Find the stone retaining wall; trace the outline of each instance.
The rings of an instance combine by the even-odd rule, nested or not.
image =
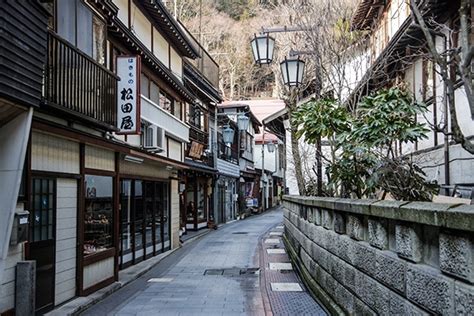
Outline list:
[[[284,196],[285,240],[298,266],[309,279],[309,286],[324,303],[334,305],[331,311],[353,314],[393,314],[414,315],[423,314],[474,315],[474,206],[457,206],[424,202],[408,202]]]

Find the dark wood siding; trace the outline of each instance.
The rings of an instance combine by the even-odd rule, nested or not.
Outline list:
[[[5,98],[14,102],[29,106],[39,106],[41,101],[42,94],[43,72],[47,53],[47,27],[48,17],[47,13],[36,0],[25,1],[9,0],[0,0],[0,98]]]

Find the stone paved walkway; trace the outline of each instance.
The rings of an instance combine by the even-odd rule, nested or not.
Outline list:
[[[282,238],[283,226],[278,225],[265,234],[261,240],[261,256],[262,276],[263,282],[262,286],[268,297],[273,315],[327,315],[326,311],[318,304],[314,300],[306,289],[296,273],[293,269],[289,258],[284,249],[284,244]]]
[[[181,248],[140,278],[116,292],[98,304],[85,311],[82,315],[252,315],[273,315],[272,311],[275,307],[275,314],[284,314],[280,304],[296,304],[286,300],[295,298],[294,294],[272,294],[270,285],[265,283],[274,279],[267,277],[261,279],[260,274],[263,270],[262,261],[267,260],[263,256],[263,234],[268,233],[271,228],[282,224],[282,210],[275,210],[263,214],[229,224],[207,234],[196,241],[187,243]],[[312,300],[313,305],[320,309],[288,309],[288,311],[305,311],[321,310],[318,304]],[[270,236],[280,240],[279,234]],[[304,307],[309,303],[304,301]],[[298,296],[299,300],[304,296]]]

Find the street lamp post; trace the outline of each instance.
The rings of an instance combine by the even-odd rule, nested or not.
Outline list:
[[[280,69],[282,73],[282,77],[284,84],[290,88],[294,87],[298,88],[302,84],[304,75],[305,65],[304,61],[299,58],[299,55],[308,54],[318,54],[318,51],[296,51],[290,50],[290,58],[286,58],[280,64]],[[255,35],[255,38],[251,41],[255,62],[260,65],[265,64],[269,64],[273,58],[273,51],[270,52],[270,49],[274,49],[275,45],[273,37],[271,46],[268,41],[266,47],[263,38],[270,38],[269,33],[288,32],[297,32],[311,30],[311,28],[293,27],[284,27],[270,28],[262,28],[261,38],[260,42]],[[319,137],[316,143],[316,157],[318,184],[317,183],[318,195],[322,196],[322,161],[321,140]],[[263,63],[259,54],[260,50],[266,52],[267,56],[271,56],[271,59],[265,59]],[[320,87],[315,96],[319,98]],[[263,46],[260,48],[260,43]],[[318,66],[316,71],[318,72]]]

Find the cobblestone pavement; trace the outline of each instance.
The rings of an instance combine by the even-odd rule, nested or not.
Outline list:
[[[281,293],[273,295],[269,286],[262,283],[265,278],[260,278],[263,249],[261,245],[263,234],[282,222],[282,211],[278,209],[258,216],[253,216],[242,221],[233,222],[207,234],[198,240],[185,245],[180,249],[166,258],[146,274],[113,294],[101,302],[85,311],[82,315],[252,315],[272,315],[270,306],[275,304],[276,314],[282,314],[285,310],[280,307],[285,304],[300,304],[291,301],[296,297],[300,300],[303,296],[293,293],[286,296]],[[291,309],[285,311],[301,314],[314,309]],[[308,302],[302,301],[301,305],[308,306]],[[277,280],[269,275],[268,280]],[[264,287],[267,291],[261,291]],[[313,305],[318,305],[313,301]]]

